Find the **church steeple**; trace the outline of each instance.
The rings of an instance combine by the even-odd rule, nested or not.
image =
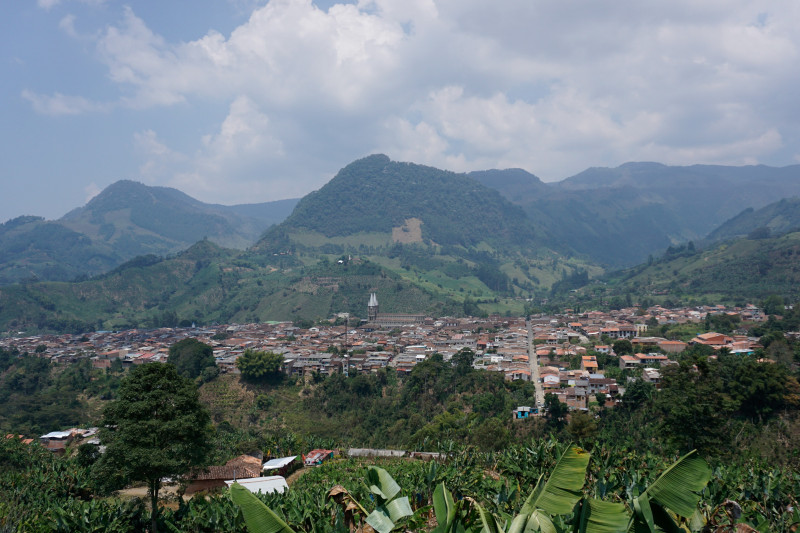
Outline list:
[[[379,308],[377,298],[375,293],[371,293],[368,305],[368,321],[371,322],[375,321],[377,318]]]

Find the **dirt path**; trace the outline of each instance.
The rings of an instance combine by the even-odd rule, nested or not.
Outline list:
[[[286,479],[287,483],[290,487],[303,475],[311,469],[304,467],[294,472]]]
[[[143,499],[149,503],[148,487],[144,486],[138,486],[136,487],[132,487],[121,490],[118,493],[120,497],[129,499],[137,497]],[[177,494],[179,487],[176,483],[172,485],[163,485],[159,491],[159,501],[163,500],[166,498],[174,498]],[[185,494],[183,499],[187,500],[188,499]]]

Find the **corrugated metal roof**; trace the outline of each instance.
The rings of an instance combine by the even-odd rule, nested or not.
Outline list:
[[[278,469],[288,465],[294,461],[298,456],[292,456],[290,457],[279,458],[268,460],[270,461],[265,462],[262,468],[263,470],[274,469]]]
[[[265,477],[261,477],[238,480],[226,480],[225,482],[227,486],[231,486],[233,483],[237,482],[248,490],[253,493],[274,493],[272,492],[282,493],[289,489],[286,479],[281,476],[267,476]]]

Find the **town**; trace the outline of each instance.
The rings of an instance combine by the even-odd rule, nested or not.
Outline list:
[[[756,306],[739,307],[709,306],[668,309],[659,306],[576,313],[567,308],[562,314],[521,317],[435,317],[379,313],[375,294],[370,295],[367,319],[354,326],[346,315],[335,316],[329,323],[303,328],[286,321],[206,327],[174,328],[0,338],[0,347],[49,358],[53,363],[64,365],[89,358],[93,367],[101,369],[166,361],[170,345],[191,337],[211,346],[220,372],[237,373],[236,360],[247,350],[272,352],[283,356],[283,371],[290,376],[327,376],[334,373],[353,374],[392,368],[400,375],[411,373],[414,366],[437,352],[446,361],[464,349],[474,354],[473,368],[502,373],[507,380],[537,381],[536,406],[520,406],[510,415],[520,419],[540,413],[543,393],[552,393],[571,409],[585,410],[602,398],[605,406],[613,407],[625,392],[625,382],[618,383],[618,376],[633,376],[619,371],[634,370],[636,376],[659,387],[660,367],[674,363],[675,356],[692,344],[704,344],[739,354],[751,354],[760,347],[757,338],[748,336],[744,328],[729,335],[712,332],[702,333],[687,342],[657,336],[649,330],[661,325],[700,324],[715,315],[730,315],[752,323],[766,321],[764,313]],[[627,339],[631,353],[615,353],[614,342]]]

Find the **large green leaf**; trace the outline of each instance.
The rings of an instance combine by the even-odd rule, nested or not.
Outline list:
[[[370,491],[380,497],[385,501],[389,501],[400,492],[401,488],[395,481],[387,471],[379,467],[370,466],[367,472],[367,481]]]
[[[564,514],[569,513],[581,497],[590,456],[588,452],[572,444],[561,457],[544,484],[541,476],[534,490],[526,501],[521,510],[521,514],[532,514],[534,510],[540,509],[551,515]]]
[[[645,532],[655,532],[655,527],[649,500],[641,495],[633,499],[634,515],[634,530],[636,533]]]
[[[366,522],[380,533],[387,533],[392,530],[400,519],[413,514],[409,501],[407,497],[403,497],[392,501],[385,505],[377,507],[367,518]]]
[[[437,528],[433,531],[436,533],[442,533],[449,531],[455,520],[458,510],[451,494],[443,482],[438,485],[433,494],[433,502],[434,512],[437,522]]]
[[[259,499],[248,490],[238,483],[234,483],[230,488],[230,494],[232,499],[242,510],[247,528],[250,533],[294,533],[294,531]]]
[[[667,533],[684,533],[685,531],[677,525],[670,514],[660,505],[652,501],[651,508],[654,521],[659,528]]]
[[[639,498],[646,498],[663,506],[683,517],[688,518],[692,516],[700,498],[699,492],[705,487],[711,477],[711,469],[705,460],[697,455],[695,450],[680,459],[663,473]]]
[[[627,530],[630,517],[624,504],[604,501],[592,499],[583,502],[581,512],[580,533],[618,533]]]
[[[478,512],[482,526],[481,533],[503,533],[504,529],[502,525],[498,523],[495,517],[480,505],[476,503],[475,506]]]

